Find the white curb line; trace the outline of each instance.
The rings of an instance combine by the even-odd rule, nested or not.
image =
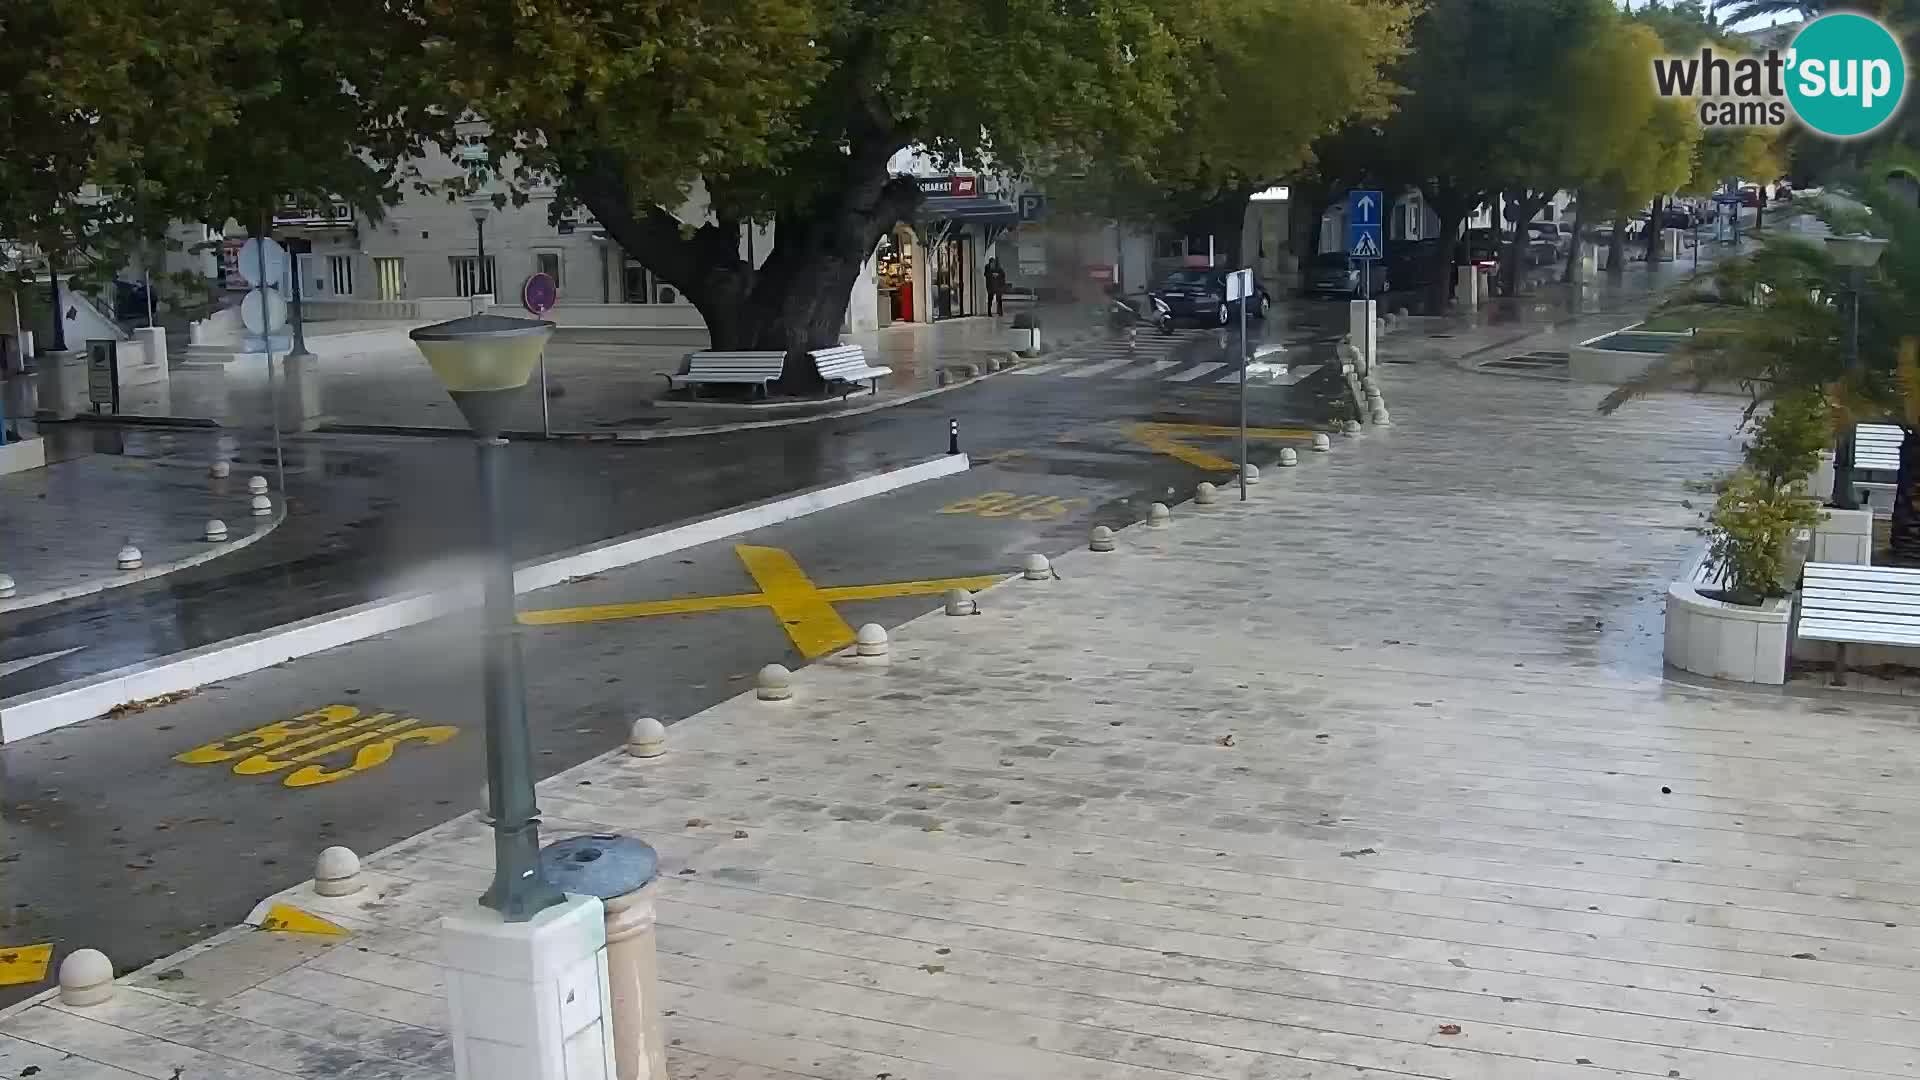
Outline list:
[[[427,621],[480,603],[478,586],[387,598],[201,647],[0,701],[0,745],[17,741],[98,716],[117,705],[186,690]],[[569,579],[622,567],[930,480],[966,471],[971,466],[967,454],[939,456],[922,462],[594,544],[520,567],[514,575],[517,593],[546,588]]]

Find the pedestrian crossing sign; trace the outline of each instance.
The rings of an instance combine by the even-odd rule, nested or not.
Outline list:
[[[1372,260],[1381,258],[1378,230],[1377,226],[1371,229],[1360,228],[1355,230],[1354,242],[1350,254],[1351,258]]]

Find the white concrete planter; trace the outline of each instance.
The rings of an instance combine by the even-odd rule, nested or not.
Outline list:
[[[1874,515],[1870,509],[1850,510],[1825,509],[1825,520],[1814,527],[1809,561],[1853,565],[1871,565],[1872,535]],[[1832,475],[1829,471],[1829,489]]]
[[[1667,665],[1680,670],[1731,681],[1779,685],[1785,682],[1792,597],[1769,600],[1756,608],[1737,605],[1700,595],[1715,586],[1704,574],[1704,553],[1694,563],[1686,577],[1669,585],[1666,610],[1664,652]]]
[[[0,476],[42,467],[46,464],[44,444],[40,438],[36,436],[23,439],[8,439],[4,444],[0,444]]]
[[[1041,351],[1039,327],[1008,330],[1008,348],[1023,356],[1037,355]]]

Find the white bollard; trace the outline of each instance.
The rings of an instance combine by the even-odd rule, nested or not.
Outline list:
[[[1298,465],[1298,458],[1297,451],[1291,447],[1281,448],[1278,464],[1282,467],[1293,467]]]
[[[92,949],[80,949],[68,955],[61,963],[58,974],[60,1001],[67,1006],[84,1007],[100,1004],[112,997],[114,989],[114,972],[111,962],[102,952]]]
[[[1389,411],[1384,406],[1373,411],[1371,419],[1373,424],[1377,426],[1391,426],[1391,419]]]
[[[1149,508],[1147,522],[1148,528],[1164,529],[1170,526],[1171,520],[1170,508],[1166,504],[1159,502],[1153,502]]]
[[[203,539],[208,542],[216,543],[228,541],[229,536],[228,528],[224,522],[218,519],[209,519],[204,525]]]
[[[15,580],[9,575],[0,572],[0,599],[14,597],[17,588]]]
[[[1106,526],[1096,526],[1090,531],[1089,550],[1096,552],[1110,552],[1115,550],[1115,537],[1112,529]]]
[[[119,550],[116,557],[117,567],[122,570],[133,570],[141,568],[143,564],[143,557],[141,551],[133,543],[128,543]]]
[[[649,717],[642,717],[633,722],[624,748],[629,757],[654,758],[662,756],[667,752],[666,728],[659,720]]]
[[[1331,447],[1331,441],[1328,435],[1324,433],[1315,433],[1312,438],[1312,449],[1316,452],[1329,452]]]
[[[1242,466],[1242,474],[1245,482],[1249,485],[1255,484],[1259,482],[1259,469],[1250,463]]]
[[[266,494],[269,489],[268,482],[264,476],[254,475],[248,479],[248,490],[250,494],[259,495]]]
[[[976,602],[971,594],[967,590],[955,588],[947,591],[945,595],[945,611],[948,616],[967,616],[975,614],[978,610]]]
[[[1025,579],[1034,581],[1051,579],[1055,576],[1050,563],[1046,556],[1039,554],[1031,554],[1025,558],[1023,574]]]
[[[1194,499],[1195,505],[1206,506],[1216,504],[1218,499],[1217,488],[1210,482],[1203,481],[1196,486]]]
[[[791,699],[793,695],[791,684],[792,673],[785,666],[778,664],[768,664],[761,668],[756,678],[756,697],[763,701],[785,701]]]
[[[321,896],[334,897],[351,895],[364,887],[358,878],[361,866],[358,856],[350,849],[338,845],[325,848],[317,858],[314,876],[316,893]]]
[[[258,494],[253,496],[250,503],[252,515],[257,517],[270,516],[273,511],[272,503],[270,497],[264,494]]]
[[[1350,419],[1343,422],[1342,427],[1343,434],[1350,435],[1354,435],[1359,433],[1361,429],[1359,421]]]
[[[861,626],[857,631],[855,649],[856,656],[872,660],[883,660],[888,657],[890,646],[889,637],[885,628],[876,623],[869,623]]]
[[[209,475],[214,478],[225,478],[230,475],[231,467],[229,462],[223,459],[216,459],[209,465]]]

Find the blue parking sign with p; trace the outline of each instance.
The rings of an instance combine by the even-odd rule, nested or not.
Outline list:
[[[1382,192],[1369,189],[1354,189],[1349,192],[1347,203],[1348,239],[1348,253],[1353,259],[1376,260],[1383,257],[1382,221],[1385,209]]]

